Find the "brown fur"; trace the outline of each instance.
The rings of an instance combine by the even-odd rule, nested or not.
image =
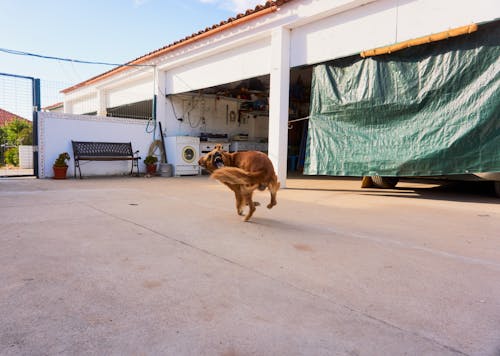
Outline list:
[[[252,197],[255,189],[264,190],[269,189],[271,196],[270,202],[266,207],[270,209],[277,204],[276,197],[277,192],[280,186],[272,164],[266,154],[258,151],[247,151],[230,153],[223,150],[221,145],[216,145],[215,149],[199,159],[198,164],[212,173],[211,177],[218,180],[230,188],[235,194],[237,214],[243,215],[243,209],[246,204],[249,208],[248,214],[244,216],[244,221],[248,221],[252,216],[259,204],[258,202],[254,202]]]

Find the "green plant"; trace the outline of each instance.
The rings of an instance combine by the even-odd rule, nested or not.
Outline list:
[[[32,145],[32,123],[25,120],[21,120],[17,118],[15,118],[8,122],[5,126],[0,129],[0,138],[11,145]]]
[[[158,158],[156,156],[148,155],[144,160],[144,164],[147,165],[149,165],[154,164],[158,162]]]
[[[5,163],[14,166],[19,166],[19,156],[18,147],[12,147],[5,151]]]
[[[67,161],[70,160],[70,155],[66,152],[59,154],[58,158],[55,160],[54,165],[56,167],[67,167]]]

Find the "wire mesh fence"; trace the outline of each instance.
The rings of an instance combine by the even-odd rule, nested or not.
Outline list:
[[[32,81],[30,78],[0,74],[0,109],[6,112],[2,116],[4,121],[8,119],[9,120],[14,117],[20,118],[32,121],[32,108],[33,104],[32,99],[32,92],[33,88]]]
[[[101,83],[97,85],[79,83],[75,89],[75,83],[60,81],[41,80],[42,111],[62,112],[79,115],[93,115],[139,119],[151,119],[154,114],[154,93],[155,85],[153,68],[142,69],[146,75],[139,81],[134,81],[127,84],[127,75],[123,76],[123,85],[107,87]]]
[[[0,176],[25,175],[33,175],[33,126],[32,122],[33,104],[33,82],[32,78],[8,75],[0,72]]]

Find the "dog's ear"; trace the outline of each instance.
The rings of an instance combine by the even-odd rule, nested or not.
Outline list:
[[[205,167],[206,167],[207,157],[205,156],[201,156],[203,157],[200,157],[198,161],[198,165]]]

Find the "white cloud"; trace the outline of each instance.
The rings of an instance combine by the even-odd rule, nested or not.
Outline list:
[[[150,0],[133,0],[134,7],[139,7],[143,5],[144,4]]]
[[[257,5],[261,4],[261,5],[265,4],[266,0],[198,0],[202,3],[213,4],[220,8],[237,13],[242,13],[249,9],[254,9]]]

